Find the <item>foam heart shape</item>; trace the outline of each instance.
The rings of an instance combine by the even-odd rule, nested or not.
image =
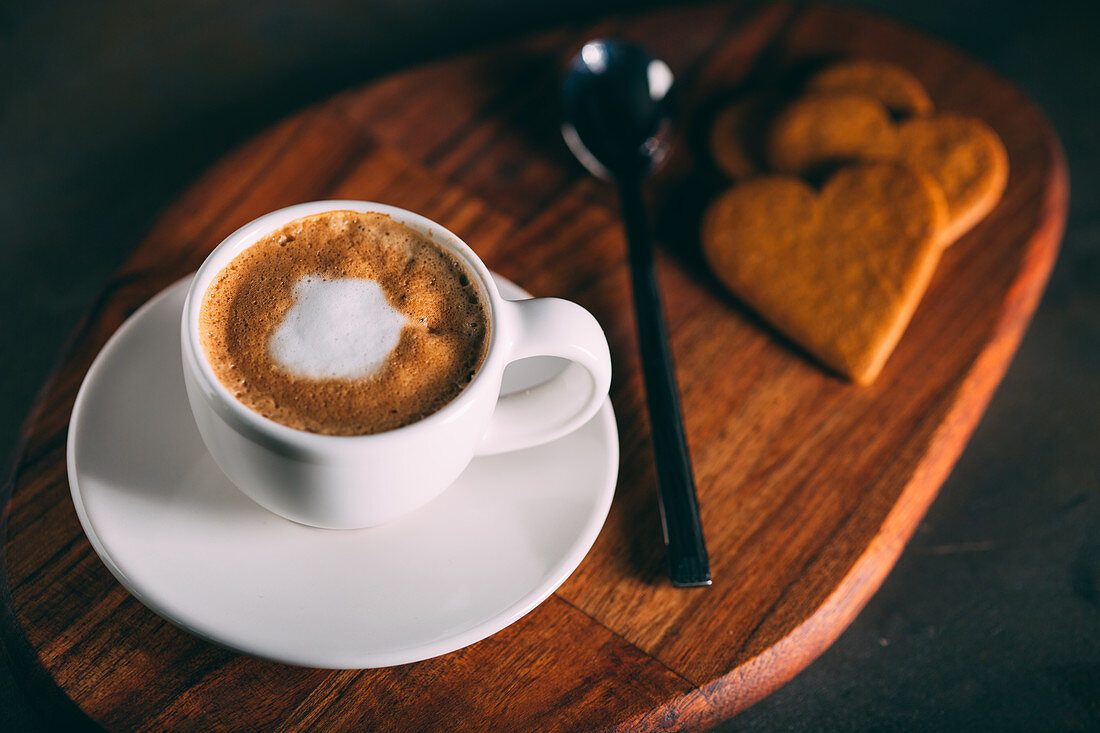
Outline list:
[[[948,205],[948,222],[941,236],[944,246],[956,240],[987,214],[1000,199],[1007,181],[1008,159],[1003,143],[990,127],[977,118],[950,113],[914,118],[895,125],[882,101],[861,92],[822,92],[808,94],[787,106],[772,122],[767,144],[769,161],[776,171],[805,175],[835,164],[857,160],[889,160],[903,162],[930,175],[942,189]]]
[[[903,332],[932,275],[942,250],[937,241],[947,216],[942,192],[929,176],[907,166],[888,163],[868,163],[843,168],[827,181],[820,193],[798,178],[787,176],[757,178],[729,189],[711,204],[704,217],[702,236],[703,253],[714,273],[722,283],[778,329],[826,365],[864,385],[874,380]]]

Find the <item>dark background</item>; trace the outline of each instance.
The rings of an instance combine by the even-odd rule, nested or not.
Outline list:
[[[1025,89],[1048,112],[1065,146],[1071,173],[1071,210],[1063,248],[1047,292],[1018,354],[961,460],[889,578],[852,626],[824,656],[780,691],[726,725],[729,729],[938,728],[1100,728],[1100,461],[1100,245],[1100,15],[1091,3],[1023,2],[989,3],[870,1],[857,3],[897,17],[967,50]],[[535,0],[530,2],[415,0],[404,2],[191,0],[62,2],[7,2],[0,6],[0,344],[0,451],[15,446],[19,426],[79,317],[160,211],[211,163],[261,129],[314,100],[404,66],[556,25],[580,23],[635,5],[599,0]],[[6,665],[0,663],[0,730],[39,729]]]

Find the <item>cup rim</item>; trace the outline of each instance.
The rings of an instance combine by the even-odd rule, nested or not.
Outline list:
[[[212,250],[192,278],[184,304],[182,330],[183,352],[191,373],[201,381],[203,395],[222,417],[260,435],[299,447],[317,447],[360,444],[380,441],[406,435],[432,425],[448,422],[466,410],[470,402],[477,398],[478,388],[499,358],[499,303],[501,296],[487,267],[463,240],[445,227],[420,214],[395,206],[370,201],[335,199],[305,202],[281,208],[254,219],[231,233]],[[218,378],[203,352],[199,337],[199,317],[203,296],[216,275],[238,255],[268,233],[296,219],[329,212],[343,210],[384,214],[425,236],[454,255],[475,275],[486,301],[489,325],[489,342],[484,356],[470,383],[455,397],[438,410],[410,424],[382,432],[363,435],[330,435],[310,432],[285,425],[252,410],[236,399]]]

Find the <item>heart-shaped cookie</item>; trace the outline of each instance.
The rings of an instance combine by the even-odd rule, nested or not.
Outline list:
[[[903,164],[869,163],[849,166],[831,176],[819,193],[798,178],[781,175],[758,178],[731,188],[712,203],[704,217],[702,236],[703,253],[718,279],[777,328],[826,365],[864,385],[875,379],[905,328],[930,279],[942,250],[937,241],[947,216],[942,191],[927,175]]]
[[[712,158],[717,168],[734,180],[744,179],[757,174],[765,168],[764,153],[764,143],[771,118],[780,107],[778,95],[763,93],[751,93],[734,100],[721,109],[712,122],[708,141]]]
[[[862,93],[848,92],[810,93],[788,105],[773,121],[768,137],[768,160],[775,170],[789,173],[808,174],[836,164],[856,160],[891,160],[905,163],[930,175],[942,189],[948,205],[948,223],[943,232],[942,243],[946,246],[967,231],[993,208],[1002,195],[1008,177],[1008,159],[1003,143],[990,127],[977,118],[950,113],[914,118],[895,125],[882,101]]]
[[[865,94],[878,100],[891,112],[904,116],[924,116],[933,112],[933,104],[926,90],[917,78],[904,68],[887,62],[862,59],[857,59],[835,63],[812,76],[805,85],[808,90],[822,92],[853,92]]]
[[[783,108],[783,100],[776,89],[744,94],[722,107],[711,123],[708,142],[712,157],[718,169],[734,180],[744,179],[766,171],[765,149],[768,130],[773,117]],[[823,92],[854,92],[876,98],[891,112],[903,116],[925,115],[931,113],[933,105],[926,91],[916,77],[903,68],[887,62],[858,59],[832,64],[811,77],[806,84],[807,89]]]

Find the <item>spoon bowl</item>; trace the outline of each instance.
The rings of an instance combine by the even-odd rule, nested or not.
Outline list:
[[[564,120],[561,132],[572,152],[593,175],[605,180],[620,179],[625,177],[642,178],[661,164],[667,154],[672,126],[672,93],[674,77],[668,65],[635,45],[613,39],[599,39],[587,42],[568,64],[562,91]]]

